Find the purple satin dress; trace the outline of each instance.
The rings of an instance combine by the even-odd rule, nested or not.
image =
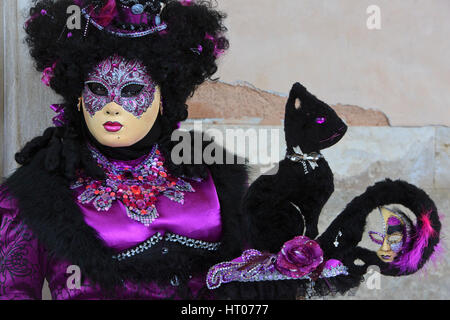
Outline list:
[[[189,181],[196,192],[185,193],[184,205],[160,196],[156,205],[160,216],[148,227],[143,224],[127,217],[125,206],[117,200],[107,212],[99,212],[90,204],[83,205],[77,202],[84,216],[85,222],[99,233],[100,237],[106,245],[116,250],[118,254],[147,240],[157,233],[164,235],[169,234],[202,241],[213,244],[221,240],[222,231],[219,200],[211,175],[202,182]],[[88,280],[82,283],[79,289],[71,287],[71,276],[76,271],[69,261],[62,261],[49,258],[44,247],[40,246],[38,241],[29,228],[21,220],[15,200],[9,198],[7,192],[2,192],[0,198],[0,299],[41,299],[43,282],[47,279],[53,300],[82,299],[101,299],[101,291],[98,287],[90,286]],[[174,288],[169,286],[162,288],[153,283],[143,284],[126,283],[125,288],[119,294],[119,299],[160,299],[172,295]],[[193,292],[205,286],[205,276],[191,278],[189,286]],[[82,189],[74,189],[74,202]]]

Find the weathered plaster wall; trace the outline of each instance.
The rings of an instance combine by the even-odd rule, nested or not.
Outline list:
[[[347,104],[376,109],[385,113],[393,126],[450,125],[450,60],[447,55],[450,50],[450,0],[277,0],[218,0],[219,7],[229,15],[227,22],[231,47],[229,53],[223,57],[218,73],[225,82],[244,80],[261,89],[287,93],[292,83],[298,80],[330,104]],[[366,23],[369,16],[366,11],[369,5],[378,5],[381,10],[381,30],[368,30]]]
[[[245,82],[241,82],[234,84],[229,84],[218,81],[214,82],[208,81],[201,85],[197,90],[192,98],[188,100],[189,116],[189,120],[202,119],[208,118],[215,123],[266,125],[279,125],[283,123],[287,95],[281,95],[273,92],[263,91]],[[350,126],[389,126],[389,121],[385,114],[379,111],[365,109],[355,106],[339,104],[332,106],[339,116]]]

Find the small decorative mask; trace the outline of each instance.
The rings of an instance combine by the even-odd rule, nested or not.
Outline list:
[[[402,215],[392,210],[385,207],[379,207],[379,211],[384,221],[384,233],[381,233],[373,231],[369,231],[369,235],[372,241],[381,246],[377,253],[378,257],[384,262],[391,263],[402,249],[406,236],[406,223]]]

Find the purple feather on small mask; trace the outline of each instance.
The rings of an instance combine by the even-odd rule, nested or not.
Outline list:
[[[394,266],[400,269],[401,273],[413,272],[417,270],[420,263],[422,259],[424,251],[427,248],[429,240],[436,235],[436,231],[433,228],[430,218],[431,211],[423,213],[419,219],[422,223],[416,225],[414,233],[411,236],[407,238],[404,248],[409,248],[412,241],[412,248],[407,251],[402,253],[393,263]]]

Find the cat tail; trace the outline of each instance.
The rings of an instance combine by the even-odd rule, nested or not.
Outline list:
[[[434,253],[440,251],[440,239],[441,223],[435,203],[425,191],[405,181],[386,179],[368,187],[366,191],[353,199],[320,236],[317,240],[323,250],[326,257],[340,259],[348,267],[350,272],[365,274],[369,265],[376,265],[380,267],[380,272],[385,275],[400,276],[414,273],[421,269]],[[408,219],[410,224],[403,248],[391,263],[387,263],[380,260],[375,252],[358,246],[363,237],[368,215],[378,207],[392,204],[399,204],[409,209],[416,217],[415,223]],[[354,264],[357,259],[362,260],[363,264]]]

